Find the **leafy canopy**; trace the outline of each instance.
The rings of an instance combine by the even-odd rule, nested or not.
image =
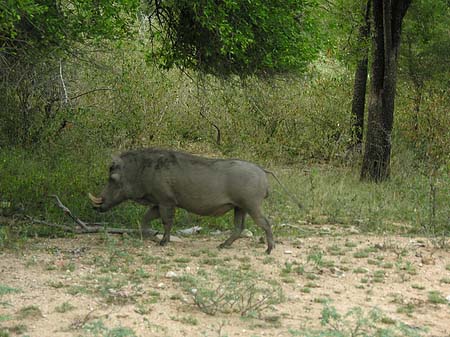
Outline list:
[[[78,0],[74,1],[56,0],[8,0],[0,2],[0,55],[7,58],[13,58],[23,53],[33,54],[30,51],[38,51],[49,52],[49,48],[67,49],[75,42],[99,38],[116,39],[128,33],[130,25],[136,18],[129,14],[134,12],[140,4],[139,0],[116,0],[106,1]]]
[[[313,12],[316,7],[316,2],[308,0],[219,0],[183,0],[171,1],[149,0],[150,10],[150,20],[152,36],[157,42],[151,52],[151,56],[164,68],[170,68],[174,66],[182,67],[220,76],[237,75],[245,77],[252,74],[263,75],[301,70],[316,56],[317,51]]]

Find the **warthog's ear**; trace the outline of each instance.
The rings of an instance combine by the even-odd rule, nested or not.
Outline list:
[[[118,182],[120,181],[120,174],[118,173],[112,173],[110,177],[113,181]]]

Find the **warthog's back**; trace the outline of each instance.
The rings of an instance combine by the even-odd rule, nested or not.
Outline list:
[[[143,182],[150,194],[162,200],[167,199],[174,202],[175,206],[183,208],[198,214],[209,215],[219,215],[236,206],[244,208],[260,203],[267,196],[268,184],[265,172],[258,166],[252,163],[240,160],[230,159],[215,159],[196,156],[181,152],[151,149],[128,152],[121,156],[124,161],[141,162],[144,176]],[[155,195],[158,191],[159,195]]]

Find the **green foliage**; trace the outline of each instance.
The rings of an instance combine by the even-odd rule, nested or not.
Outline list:
[[[20,0],[18,1],[3,1],[1,5],[0,18],[0,53],[7,58],[16,57],[23,53],[32,55],[32,51],[37,51],[48,53],[50,48],[64,49],[72,46],[74,42],[78,42],[93,39],[103,38],[116,39],[129,33],[130,26],[134,21],[133,15],[125,14],[137,10],[139,2],[134,0],[120,1],[104,1],[94,2],[87,0],[79,0],[70,2],[47,0]]]
[[[314,26],[312,12],[317,9],[315,1],[295,0],[273,2],[265,0],[250,1],[246,0],[230,0],[222,1],[206,0],[193,2],[188,0],[163,2],[149,0],[150,6],[153,38],[159,38],[157,46],[151,54],[164,69],[179,66],[221,76],[236,75],[244,77],[248,75],[302,70],[317,54],[317,43]]]
[[[450,46],[450,38],[448,34],[448,28],[450,24],[450,7],[447,1],[443,0],[420,0],[413,1],[404,21],[404,26],[402,30],[404,46],[401,49],[401,61],[404,66],[400,68],[400,75],[406,75],[408,79],[412,81],[416,90],[419,90],[429,83],[433,79],[447,83],[448,86],[450,76],[448,64],[450,60],[449,52]]]
[[[349,310],[344,314],[339,313],[335,307],[326,305],[322,311],[321,318],[321,323],[325,330],[312,330],[307,331],[303,330],[290,330],[291,336],[318,337],[341,337],[354,336],[377,337],[418,337],[423,336],[423,330],[408,326],[400,322],[396,322],[389,318],[383,315],[381,311],[377,309],[373,309],[366,314],[360,307],[356,307]],[[395,325],[388,327],[382,327],[383,324]]]
[[[5,294],[17,293],[21,291],[21,290],[6,285],[0,284],[0,296],[7,295]]]
[[[104,51],[88,52],[89,45],[78,44],[77,56],[62,61],[62,71],[68,97],[77,97],[62,105],[63,90],[58,59],[40,58],[8,74],[18,82],[1,82],[0,111],[0,215],[28,214],[38,218],[60,223],[69,221],[49,196],[55,193],[77,215],[84,220],[119,223],[123,226],[137,226],[143,211],[143,207],[128,203],[105,215],[93,212],[86,196],[87,192],[98,193],[105,181],[110,155],[126,149],[153,146],[172,148],[217,157],[237,157],[254,161],[277,172],[283,181],[304,203],[304,210],[296,210],[275,182],[271,182],[271,195],[265,206],[274,224],[303,222],[353,225],[359,230],[412,232],[425,231],[433,235],[448,232],[448,208],[450,204],[449,165],[449,99],[445,92],[446,86],[433,77],[428,78],[429,85],[421,103],[421,113],[415,116],[410,83],[404,81],[399,85],[392,160],[392,180],[378,186],[360,183],[355,173],[361,158],[346,151],[351,139],[350,103],[352,78],[346,61],[338,62],[333,53],[308,65],[308,71],[301,77],[280,78],[265,82],[252,75],[241,82],[220,80],[212,76],[190,77],[176,70],[164,72],[145,62],[144,56],[150,45],[140,41],[100,43]],[[205,219],[179,212],[176,224],[186,226],[198,221],[208,228],[229,229],[233,216]],[[36,233],[37,226],[0,226],[0,247],[17,236],[28,236]],[[56,230],[40,227],[38,233],[53,234]],[[214,13],[214,21],[225,13]],[[342,1],[337,9],[349,5]]]
[[[63,302],[63,303],[55,308],[55,311],[59,313],[65,313],[74,309],[75,309],[75,306],[68,302]]]
[[[429,291],[428,294],[428,302],[432,303],[433,304],[447,304],[448,302],[441,292],[437,291]]]
[[[42,313],[39,307],[35,305],[29,305],[31,306],[27,306],[20,309],[17,314],[20,319],[25,319],[42,317]]]
[[[103,321],[99,320],[94,320],[94,321],[87,323],[83,326],[83,330],[87,333],[87,336],[98,337],[135,337],[136,335],[134,331],[130,328],[122,327],[121,326],[114,328],[110,329],[104,325]]]
[[[251,271],[238,269],[236,270],[220,268],[216,270],[216,275],[210,275],[184,276],[177,279],[181,284],[183,288],[193,296],[194,302],[201,311],[209,315],[215,315],[217,312],[226,313],[238,312],[241,316],[258,315],[271,306],[285,301],[282,289],[275,281],[267,280]],[[211,277],[217,277],[217,281],[218,286],[212,286]]]

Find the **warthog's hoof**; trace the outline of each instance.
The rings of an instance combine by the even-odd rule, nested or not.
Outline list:
[[[224,242],[225,243],[221,243],[218,247],[218,249],[230,248],[230,244],[228,244]]]
[[[159,244],[161,246],[166,246],[169,241],[168,240],[164,240],[164,239],[160,241]]]

